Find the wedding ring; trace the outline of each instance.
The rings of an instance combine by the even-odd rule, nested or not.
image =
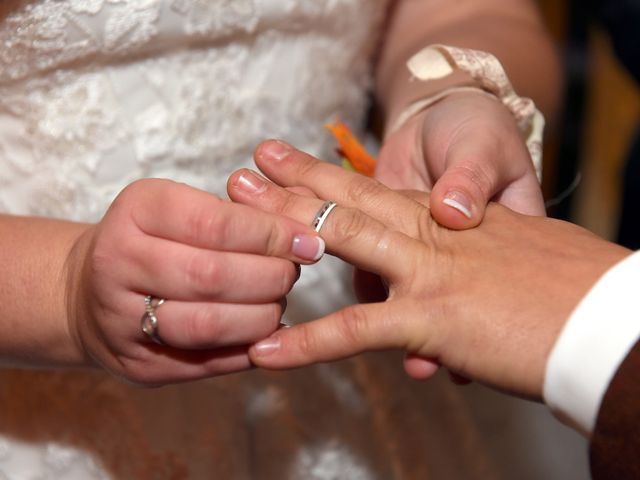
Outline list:
[[[321,228],[331,212],[337,205],[335,202],[330,201],[326,201],[319,210],[316,214],[312,223],[312,227],[313,227],[315,231],[319,233]]]
[[[160,339],[159,334],[158,319],[156,313],[156,309],[162,305],[166,300],[147,295],[144,300],[145,304],[145,312],[141,319],[141,330],[152,340],[158,344],[162,345],[165,343]]]

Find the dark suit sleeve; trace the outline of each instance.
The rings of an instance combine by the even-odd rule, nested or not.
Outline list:
[[[594,480],[621,480],[640,479],[640,340],[629,353],[615,375],[603,399],[598,416],[590,447],[590,459],[592,476]]]

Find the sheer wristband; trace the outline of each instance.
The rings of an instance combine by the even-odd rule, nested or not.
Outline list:
[[[498,59],[490,53],[441,45],[431,45],[418,52],[408,60],[407,67],[412,76],[412,81],[428,82],[443,79],[458,71],[468,74],[473,79],[473,86],[454,86],[413,102],[402,111],[390,131],[395,131],[405,124],[410,118],[446,97],[454,93],[469,91],[488,95],[499,101],[513,114],[527,146],[539,181],[542,179],[542,144],[545,121],[543,116],[531,99],[518,96]]]

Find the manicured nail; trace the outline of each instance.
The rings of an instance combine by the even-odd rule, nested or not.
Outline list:
[[[263,146],[261,152],[263,156],[265,155],[271,158],[272,160],[279,161],[287,157],[292,151],[292,147],[286,143],[278,140],[274,140],[269,142]]]
[[[313,261],[319,260],[323,255],[325,251],[325,243],[323,239],[317,236],[313,236],[302,234],[294,237],[292,247],[292,253],[302,259]]]
[[[258,343],[253,346],[254,351],[257,357],[265,357],[277,351],[280,347],[280,340],[275,337],[271,337],[273,338],[268,338]]]
[[[240,175],[237,181],[237,185],[244,190],[249,193],[255,194],[263,192],[267,186],[265,181],[253,172],[247,171]]]
[[[457,210],[471,220],[472,216],[471,208],[471,202],[465,194],[455,191],[451,191],[446,194],[443,203]]]

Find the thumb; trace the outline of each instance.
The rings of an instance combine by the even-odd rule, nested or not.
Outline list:
[[[430,207],[433,218],[440,224],[449,228],[458,230],[472,228],[481,223],[487,204],[494,195],[500,182],[498,166],[492,159],[493,152],[477,150],[478,144],[473,142],[462,142],[452,146],[447,153],[446,169],[433,187],[430,200]]]
[[[492,200],[525,214],[544,215],[544,209],[540,187],[528,152],[522,143],[510,148],[488,138],[480,138],[473,134],[451,144],[446,154],[445,170],[434,185],[430,199],[430,207],[433,218],[440,224],[449,228],[458,230],[472,228],[480,224],[483,218],[487,204]]]
[[[472,228],[480,224],[483,218],[487,204],[492,200],[522,214],[538,216],[545,216],[545,209],[541,189],[533,169],[527,171],[518,178],[510,178],[500,174],[498,166],[494,163],[476,161],[478,162],[463,162],[450,166],[435,184],[430,197],[430,207],[432,216],[440,225],[457,230]]]

